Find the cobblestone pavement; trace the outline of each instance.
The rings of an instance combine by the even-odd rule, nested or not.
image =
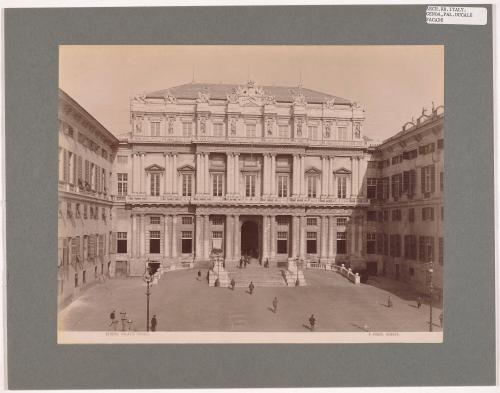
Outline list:
[[[158,283],[151,288],[150,318],[155,313],[158,320],[157,331],[309,331],[308,319],[312,313],[316,318],[316,331],[363,331],[366,327],[371,331],[429,331],[429,306],[425,304],[418,310],[415,300],[410,298],[407,290],[402,297],[397,295],[398,291],[383,288],[392,286],[386,282],[384,287],[362,284],[356,287],[337,273],[328,271],[305,271],[308,287],[284,287],[256,288],[251,296],[246,288],[237,288],[233,291],[227,288],[208,287],[206,280],[197,281],[197,270],[183,270],[165,273]],[[66,330],[87,331],[111,331],[109,315],[115,309],[118,320],[123,310],[132,321],[132,330],[146,331],[146,286],[141,278],[110,279],[105,284],[97,284],[87,289],[85,293],[59,313],[59,327]],[[441,309],[436,307],[433,313],[434,331],[440,331],[439,316]],[[276,295],[278,299],[278,310],[276,314],[272,311],[272,301]],[[389,294],[394,307],[386,307]],[[204,270],[201,277],[207,276]]]

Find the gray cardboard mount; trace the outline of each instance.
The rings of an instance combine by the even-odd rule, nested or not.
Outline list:
[[[494,227],[492,41],[491,6],[487,4],[489,24],[482,26],[425,24],[425,5],[399,6],[340,6],[143,8],[5,9],[6,135],[8,385],[11,389],[133,388],[385,386],[410,385],[490,385],[495,383]],[[60,44],[257,44],[385,45],[445,44],[445,136],[446,144],[445,173],[445,328],[443,344],[171,345],[56,345],[57,161],[58,48]]]

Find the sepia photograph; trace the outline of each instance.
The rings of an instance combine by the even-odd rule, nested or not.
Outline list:
[[[333,46],[251,45],[63,45],[59,47],[58,132],[58,257],[57,266],[58,344],[215,343],[442,343],[445,319],[443,307],[444,272],[444,45]]]

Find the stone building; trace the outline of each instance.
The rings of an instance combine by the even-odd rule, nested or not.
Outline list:
[[[373,149],[362,133],[364,112],[359,105],[346,99],[299,87],[258,86],[250,80],[246,85],[208,84],[191,83],[135,97],[131,102],[131,132],[120,137],[115,166],[113,227],[117,238],[117,252],[114,256],[116,275],[143,275],[148,264],[159,270],[193,266],[207,266],[212,249],[221,249],[227,269],[236,266],[241,255],[250,255],[273,266],[286,266],[291,260],[310,265],[343,263],[354,267],[363,266],[365,251],[364,234],[366,210],[369,205],[364,178]]]
[[[443,137],[444,107],[433,108],[428,114],[425,109],[419,118],[405,124],[401,131],[379,145],[368,164],[366,176],[367,196],[372,202],[366,213],[366,249],[365,260],[369,271],[407,282],[419,292],[426,292],[429,284],[429,262],[433,262],[433,281],[437,296],[442,295],[443,283],[443,233],[444,205],[443,201],[444,141]]]
[[[88,286],[108,275],[111,263],[110,259],[112,230],[111,219],[112,202],[110,182],[113,176],[112,167],[118,140],[64,91],[59,90],[58,131],[59,140],[58,211],[58,296],[59,305],[69,302]]]

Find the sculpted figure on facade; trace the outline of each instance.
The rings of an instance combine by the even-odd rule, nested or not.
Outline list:
[[[302,125],[303,121],[302,119],[298,119],[297,122],[297,134],[298,136],[302,136]]]
[[[206,130],[206,118],[207,117],[204,116],[200,117],[200,130],[202,134],[205,134]]]
[[[333,98],[329,100],[325,103],[326,108],[329,109],[333,109],[334,107],[335,102],[335,98]]]
[[[210,97],[210,93],[209,93],[207,88],[205,87],[203,91],[198,92],[197,104],[198,103],[209,103]]]
[[[264,104],[267,105],[275,105],[276,103],[276,99],[274,95],[265,95],[263,99]]]
[[[174,122],[175,118],[173,117],[169,117],[168,120],[168,132],[169,134],[173,134],[174,128]]]
[[[269,119],[266,119],[266,129],[267,135],[271,135],[274,133],[272,132],[273,126],[273,120],[271,118],[267,118]]]
[[[238,102],[238,95],[236,89],[232,89],[234,90],[230,93],[226,95],[228,103],[233,104],[237,104]]]
[[[325,138],[330,138],[331,132],[332,124],[329,120],[325,125],[325,129],[324,134]]]
[[[230,128],[231,132],[232,135],[236,135],[236,120],[235,118],[231,118]]]
[[[300,93],[295,94],[294,97],[293,105],[296,106],[304,106],[308,103],[307,102],[304,95],[303,94],[299,92]]]
[[[138,102],[142,102],[144,103],[146,99],[146,94],[144,93],[143,93],[136,95],[133,99],[133,100]]]
[[[138,117],[136,117],[135,120],[135,132],[138,133],[142,133],[142,118]]]
[[[358,110],[362,109],[362,108],[359,102],[353,102],[352,105],[352,109],[354,110]]]
[[[359,122],[355,122],[354,125],[355,130],[354,131],[354,136],[359,139],[361,134],[361,123]]]
[[[165,103],[169,104],[170,103],[176,103],[176,97],[173,96],[169,90],[167,90],[164,96]]]

